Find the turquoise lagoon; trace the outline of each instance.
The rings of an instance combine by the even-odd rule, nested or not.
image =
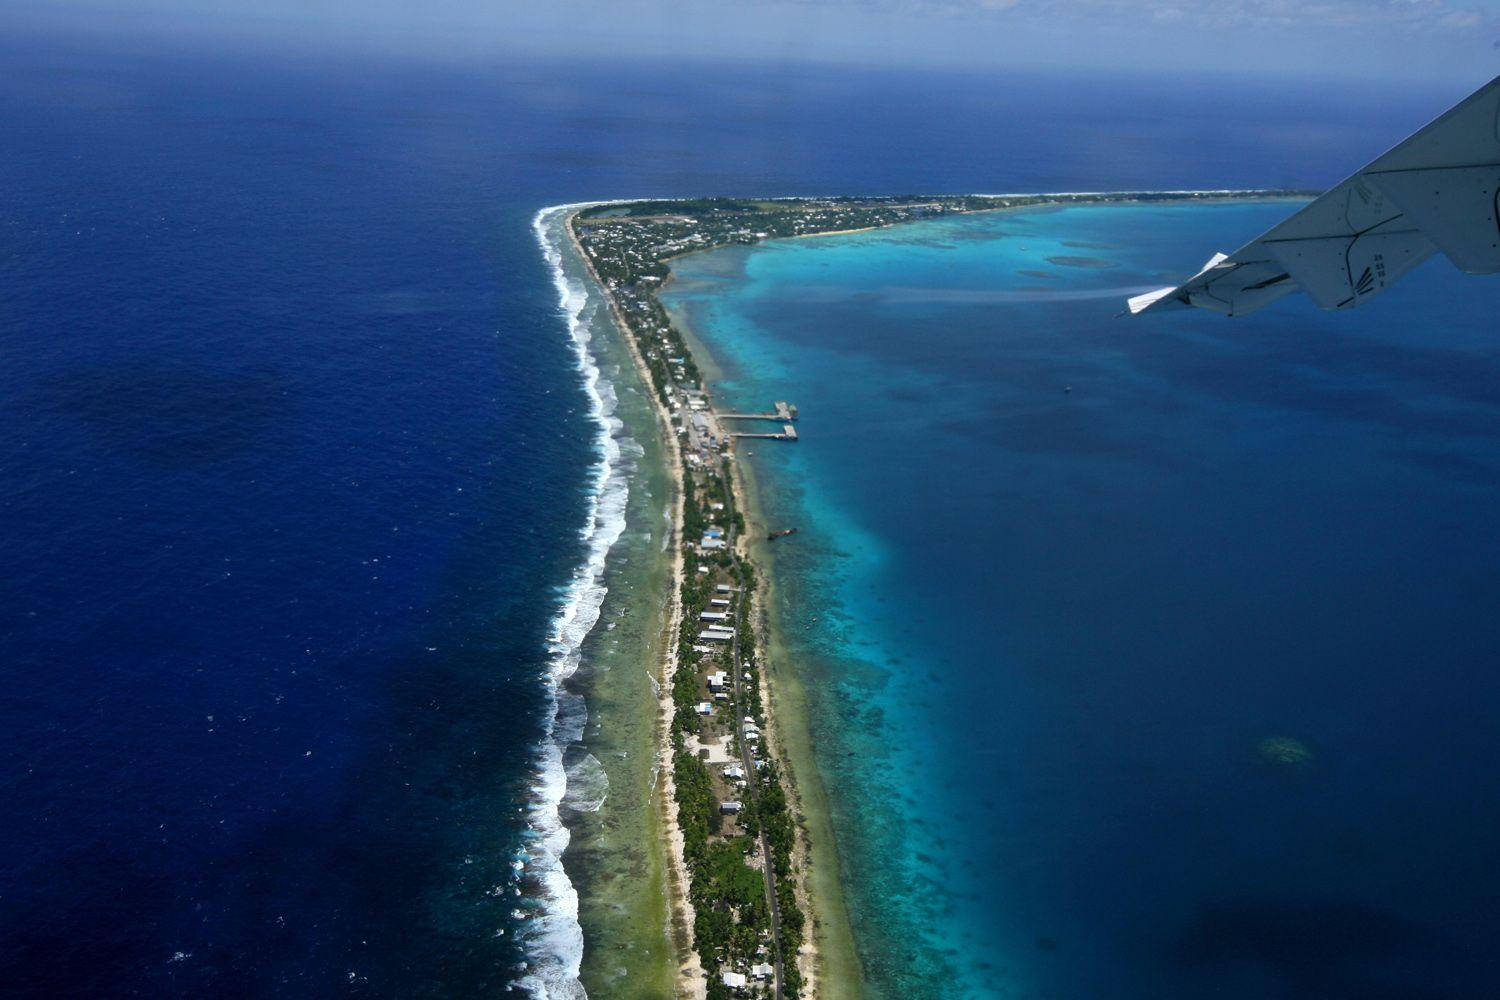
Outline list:
[[[1425,997],[1477,995],[1490,981],[1500,879],[1488,861],[1500,821],[1500,737],[1492,723],[1500,658],[1500,356],[1494,334],[1500,282],[1464,278],[1440,260],[1358,313],[1322,314],[1300,297],[1237,321],[1198,312],[1118,319],[1125,295],[1193,271],[1213,250],[1231,250],[1292,210],[1285,202],[1091,207],[937,220],[880,231],[720,250],[680,260],[665,299],[719,360],[718,396],[739,410],[786,398],[801,406],[800,443],[749,447],[768,525],[802,529],[773,550],[785,640],[808,693],[817,766],[827,790],[854,932],[871,994],[890,997]]]

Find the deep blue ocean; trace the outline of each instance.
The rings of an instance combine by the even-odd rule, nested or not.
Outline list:
[[[520,978],[528,924],[541,904],[512,865],[526,846],[536,751],[550,707],[547,636],[579,561],[595,451],[588,401],[531,220],[545,204],[624,196],[1326,185],[1467,91],[1378,93],[1326,85],[1243,80],[1206,103],[1197,80],[1030,77],[800,66],[508,59],[451,65],[352,55],[10,37],[0,58],[0,733],[0,980],[9,996],[460,995],[500,991]],[[1367,551],[1339,578],[1294,560],[1278,587],[1261,581],[1273,690],[1304,687],[1306,717],[1263,720],[1309,740],[1328,767],[1362,767],[1411,792],[1403,835],[1425,860],[1490,822],[1488,617],[1495,603],[1489,465],[1415,438],[1401,446],[1426,462],[1432,488],[1398,494],[1400,558]],[[1180,520],[1174,503],[1141,504],[1127,524],[1109,505],[1086,519],[1074,470],[1034,464],[1080,512],[1072,529],[1035,534],[1037,582],[994,574],[984,605],[1006,620],[1067,617],[1058,574],[1120,582],[1131,550]],[[1363,633],[1372,648],[1422,657],[1426,689],[1362,684],[1360,706],[1380,694],[1445,719],[1472,738],[1433,776],[1430,748],[1336,697],[1363,675],[1341,643]],[[1067,739],[1099,740],[1150,691],[1205,729],[1216,719],[1193,704],[1217,690],[1202,671],[1191,685],[1147,687],[1104,647],[1051,666],[1071,676],[1107,667],[1086,708],[1112,724],[1078,723]],[[1247,557],[1306,552],[1308,518],[1282,519],[1268,507],[1250,536],[1170,533],[1181,585]],[[1343,411],[1402,434],[1408,404],[1363,385],[1337,385],[1254,434],[1287,438],[1310,469],[1356,458],[1323,450],[1304,409]],[[1195,644],[1196,656],[1163,661],[1204,671],[1248,622],[1178,624],[1203,606],[1165,604],[1132,586],[1110,620]],[[1159,873],[1086,831],[1069,905],[1088,907],[1095,870],[1135,872],[1132,896],[1147,911]],[[1233,407],[1294,390],[1190,358],[1176,361]],[[1117,471],[1147,492],[1152,471],[1189,460],[1165,439],[1143,451],[1111,439]],[[1421,416],[1442,426],[1479,418],[1476,447],[1488,442],[1489,368],[1461,368],[1478,396]],[[1412,886],[1461,878],[1478,928],[1488,870],[1468,854],[1464,865],[1413,867]],[[1417,363],[1416,378],[1447,378],[1444,356],[1393,345],[1367,359],[1369,380]],[[1016,933],[1051,940],[1056,961],[1107,963],[1113,953],[1039,922]],[[1404,856],[1397,841],[1363,837],[1354,812],[1341,850],[1391,866]],[[1233,476],[1284,475],[1262,438]],[[1313,908],[1262,948],[1286,948],[1327,916]],[[1418,792],[1438,781],[1467,792],[1439,815]],[[1204,501],[1256,502],[1227,478]],[[1168,829],[1194,823],[1169,808],[1153,815]],[[1163,402],[1183,369],[1157,369]],[[1089,424],[1073,423],[1075,448],[1090,455]],[[1232,908],[1204,919],[1265,924]],[[1409,309],[1411,341],[1425,333],[1422,310]],[[1167,741],[1159,716],[1131,716]],[[1184,757],[1215,752],[1184,735]],[[1310,869],[1309,907],[1327,897]],[[1453,592],[1474,602],[1441,614]],[[1380,505],[1361,496],[1367,529]]]

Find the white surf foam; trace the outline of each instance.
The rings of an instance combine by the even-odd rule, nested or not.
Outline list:
[[[624,531],[628,484],[622,453],[632,442],[622,436],[623,425],[615,415],[615,388],[604,376],[591,349],[588,288],[563,268],[563,218],[576,205],[542,209],[532,226],[550,269],[572,341],[596,433],[597,460],[592,468],[588,508],[581,535],[586,547],[585,558],[563,590],[549,639],[550,707],[546,737],[538,748],[532,804],[527,817],[530,830],[521,873],[537,886],[540,897],[521,931],[528,958],[526,975],[516,984],[542,1000],[583,1000],[587,995],[578,979],[584,944],[578,917],[578,897],[561,860],[571,837],[559,814],[566,796],[572,808],[601,808],[608,781],[592,756],[593,767],[574,765],[572,779],[564,765],[564,750],[581,739],[588,714],[581,698],[561,688],[579,667],[582,643],[599,618],[606,590],[603,580],[608,553]],[[579,783],[570,797],[570,784]]]
[[[566,767],[567,790],[562,802],[563,806],[577,812],[593,812],[601,809],[609,789],[608,777],[601,762],[590,753],[584,753]]]

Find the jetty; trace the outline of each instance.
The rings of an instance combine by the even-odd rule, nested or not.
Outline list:
[[[731,432],[729,436],[738,439],[762,439],[795,441],[799,438],[795,427],[791,424],[785,424],[782,431],[778,433],[770,432]]]
[[[797,407],[784,401],[775,401],[773,412],[755,413],[727,413],[717,414],[718,419],[723,420],[735,419],[740,420],[764,420],[785,423],[794,422],[797,418]]]

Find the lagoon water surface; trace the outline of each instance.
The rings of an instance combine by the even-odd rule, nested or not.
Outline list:
[[[721,362],[718,395],[737,409],[785,398],[801,406],[800,443],[749,448],[769,526],[802,529],[773,548],[781,619],[808,696],[818,768],[829,791],[858,944],[872,989],[882,996],[1162,997],[1424,997],[1484,995],[1493,983],[1499,876],[1490,861],[1500,822],[1497,652],[1500,648],[1500,355],[1493,322],[1500,286],[1434,261],[1367,309],[1323,314],[1299,297],[1239,321],[1196,312],[1136,320],[1115,318],[1129,290],[1156,285],[1274,224],[1290,204],[1092,207],[940,220],[864,234],[777,242],[683,259],[666,298]]]

